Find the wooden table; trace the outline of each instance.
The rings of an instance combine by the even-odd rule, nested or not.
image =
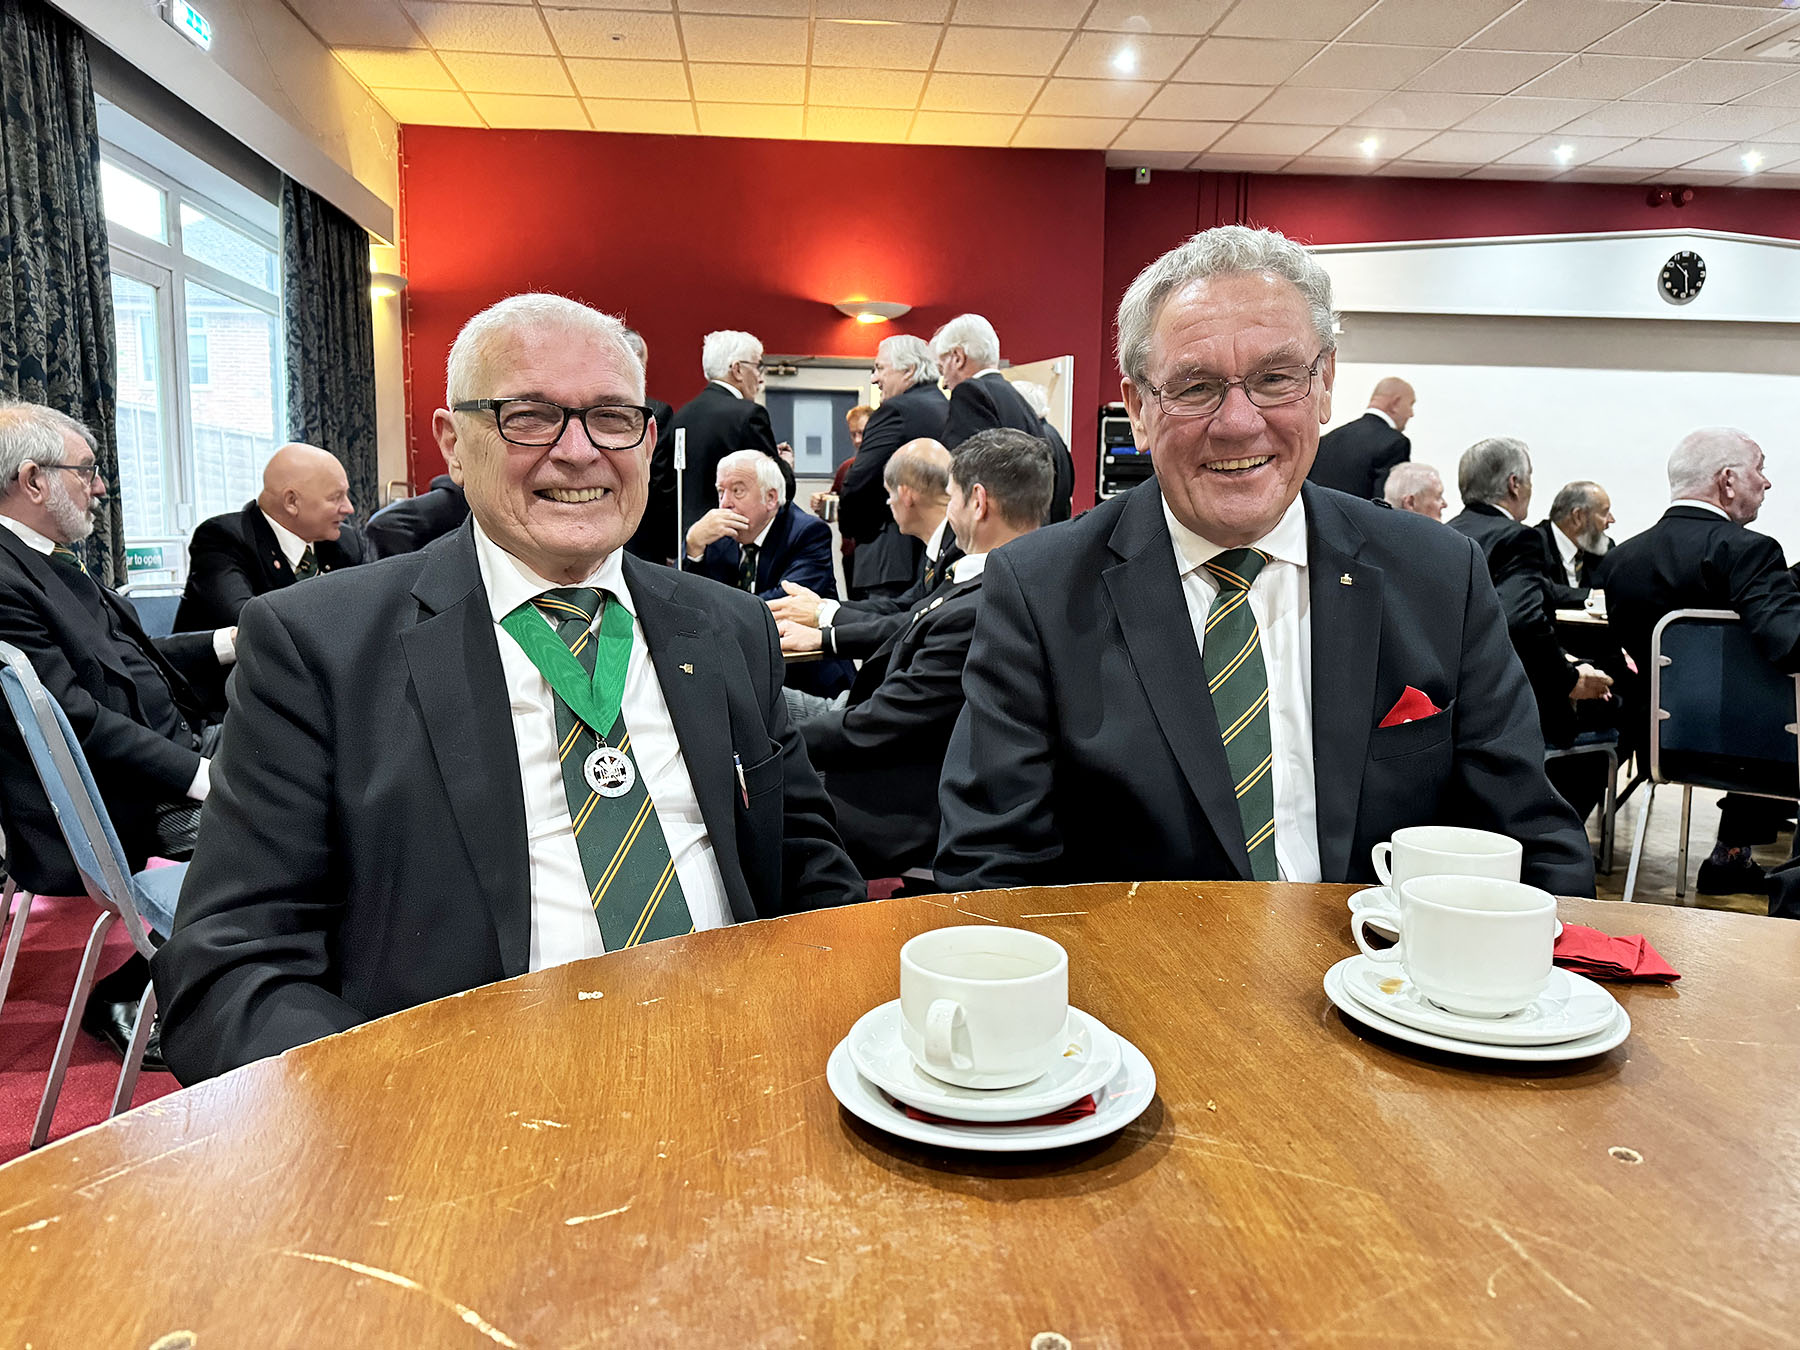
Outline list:
[[[1360,1035],[1325,1002],[1320,976],[1350,949],[1344,887],[1147,883],[898,900],[706,933],[531,975],[417,1009],[167,1098],[0,1168],[0,1345],[98,1347],[984,1346],[1153,1346],[1800,1346],[1800,925],[1735,914],[1565,901],[1563,916],[1622,933],[1645,932],[1687,977],[1674,987],[1616,986],[1636,1025],[1626,1045],[1592,1062],[1526,1070],[1433,1056]],[[823,1079],[828,1052],[861,1012],[896,995],[896,950],[934,925],[1009,921],[1053,935],[1070,949],[1072,997],[1143,1048],[1159,1073],[1159,1100],[1119,1137],[1039,1157],[950,1154],[894,1141],[842,1113]]]

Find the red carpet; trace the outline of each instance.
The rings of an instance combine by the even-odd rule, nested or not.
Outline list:
[[[99,910],[89,898],[85,896],[35,900],[0,1021],[0,1162],[25,1153],[83,947]],[[106,1119],[121,1063],[109,1046],[82,1032],[77,1037],[50,1134],[52,1141]],[[177,1090],[178,1085],[169,1074],[144,1072],[139,1077],[132,1103],[137,1106]],[[102,975],[120,965],[131,952],[130,942],[117,924],[109,934],[97,972]]]

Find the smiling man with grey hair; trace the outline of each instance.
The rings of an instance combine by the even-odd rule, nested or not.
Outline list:
[[[1305,248],[1274,233],[1231,225],[1202,232],[1150,265],[1128,289],[1117,320],[1123,400],[1157,477],[1068,524],[1013,541],[987,559],[984,600],[963,679],[967,702],[943,766],[937,881],[951,889],[1128,878],[1372,881],[1370,848],[1404,826],[1440,822],[1500,831],[1523,842],[1525,879],[1560,893],[1593,894],[1593,862],[1575,816],[1547,782],[1532,696],[1508,644],[1504,616],[1475,546],[1432,522],[1306,484],[1336,376],[1330,278]]]
[[[892,335],[878,345],[871,375],[882,400],[864,428],[862,444],[845,478],[840,495],[839,530],[858,544],[847,565],[850,597],[856,600],[897,596],[915,584],[921,568],[921,544],[899,530],[888,508],[884,474],[890,458],[901,446],[920,439],[942,440],[950,406],[937,387],[937,366],[930,345],[913,335]]]

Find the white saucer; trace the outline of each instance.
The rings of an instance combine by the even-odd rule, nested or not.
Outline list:
[[[1345,988],[1344,969],[1361,956],[1338,961],[1324,976],[1324,990],[1329,1000],[1349,1018],[1370,1028],[1407,1043],[1471,1057],[1516,1062],[1558,1062],[1592,1057],[1616,1047],[1628,1037],[1632,1025],[1623,1006],[1618,1007],[1615,1021],[1605,1029],[1592,1035],[1548,1045],[1496,1045],[1450,1038],[1411,1028],[1388,1018],[1363,1005]]]
[[[1362,889],[1352,893],[1347,902],[1352,915],[1366,908],[1376,907],[1390,910],[1395,906],[1390,887],[1377,886]],[[1398,940],[1398,933],[1384,923],[1372,922],[1365,925],[1367,930],[1390,940]],[[1563,924],[1558,918],[1553,937],[1561,937],[1563,930]]]
[[[1096,1019],[1071,1006],[1066,1027],[1067,1051],[1048,1072],[1028,1083],[1007,1089],[973,1089],[948,1084],[919,1069],[902,1042],[900,1002],[895,1000],[869,1011],[854,1026],[845,1041],[855,1070],[891,1096],[930,1113],[954,1119],[985,1122],[1026,1120],[1056,1111],[1098,1090],[1114,1076],[1120,1063],[1119,1038]]]
[[[1058,1148],[1100,1138],[1124,1128],[1147,1108],[1156,1093],[1155,1071],[1141,1052],[1122,1037],[1117,1037],[1122,1063],[1110,1081],[1100,1090],[1096,1113],[1065,1124],[1046,1126],[994,1124],[941,1124],[914,1120],[857,1071],[850,1057],[848,1038],[838,1044],[829,1058],[826,1077],[833,1094],[849,1113],[882,1131],[919,1143],[969,1151],[1008,1153]]]
[[[1360,954],[1345,960],[1342,981],[1347,992],[1361,1004],[1386,1018],[1419,1030],[1455,1039],[1495,1045],[1550,1045],[1601,1033],[1614,1023],[1620,1004],[1604,987],[1581,975],[1553,966],[1544,993],[1528,1007],[1501,1018],[1473,1018],[1452,1013],[1430,1002],[1406,977],[1398,965],[1379,964]]]

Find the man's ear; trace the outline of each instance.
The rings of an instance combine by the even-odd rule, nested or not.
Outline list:
[[[1128,377],[1121,377],[1121,398],[1125,405],[1136,443],[1141,447],[1147,446],[1147,433],[1143,421],[1144,404],[1142,395],[1133,381]]]
[[[434,411],[432,419],[432,434],[445,461],[446,470],[458,486],[465,485],[465,475],[459,454],[459,439],[453,415],[449,410],[440,408]]]
[[[1335,379],[1335,362],[1336,354],[1333,350],[1320,366],[1319,376],[1322,386],[1319,402],[1319,424],[1323,426],[1328,424],[1331,417],[1332,395]]]

